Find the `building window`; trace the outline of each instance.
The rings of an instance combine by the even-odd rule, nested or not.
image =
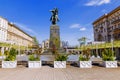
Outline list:
[[[120,34],[118,34],[118,38],[120,39]]]
[[[118,27],[120,30],[120,24],[119,22]]]
[[[114,25],[114,29],[116,29],[116,25]]]
[[[105,32],[106,32],[105,28],[104,31]]]
[[[107,38],[106,37],[105,35],[105,42]]]
[[[112,25],[112,31],[114,29]]]

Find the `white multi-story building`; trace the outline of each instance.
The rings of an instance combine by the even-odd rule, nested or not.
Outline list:
[[[110,12],[102,16],[93,22],[94,36],[94,40],[97,41],[107,41],[107,42],[111,40],[111,39],[116,40],[120,40],[120,6]]]
[[[49,48],[49,40],[44,40],[42,43],[42,48],[50,49]]]
[[[7,37],[7,41],[11,41],[15,43],[13,44],[24,46],[31,46],[33,43],[33,37],[32,37],[19,28],[15,25],[10,23],[8,23]]]
[[[31,46],[35,43],[32,42],[34,41],[33,38],[34,37],[32,37],[25,32],[19,28],[14,24],[10,23],[9,21],[4,18],[0,17],[0,43],[4,43],[13,44],[19,46],[25,46],[26,47]],[[3,52],[6,46],[4,46],[0,45],[0,50],[3,54]]]
[[[104,15],[97,19],[93,22],[94,36],[94,41],[101,41],[99,42],[103,41],[108,42],[113,41],[120,40],[120,6],[119,6],[110,12]],[[120,48],[118,47],[114,47],[114,43],[113,46],[112,45],[114,51],[117,58],[118,59],[120,60]],[[100,54],[100,51],[99,52]]]
[[[7,33],[8,25],[8,21],[5,19],[1,17],[0,18],[0,42],[3,42],[7,40]]]
[[[104,44],[106,42],[104,41],[94,41],[92,42],[88,42],[87,45],[98,44]]]

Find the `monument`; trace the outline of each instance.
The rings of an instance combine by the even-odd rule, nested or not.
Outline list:
[[[57,24],[58,20],[59,22],[58,14],[58,10],[59,9],[55,8],[52,10],[49,11],[52,13],[51,19],[50,17],[50,20],[52,24],[50,27],[50,37],[49,48],[51,49],[56,48],[54,49],[59,49],[60,47],[60,29],[58,25]]]

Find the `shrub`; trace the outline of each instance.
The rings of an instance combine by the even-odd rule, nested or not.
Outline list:
[[[102,59],[105,61],[114,61],[115,59],[114,52],[110,49],[105,49],[104,51],[103,49],[102,55]]]
[[[8,55],[10,56],[6,57],[5,61],[15,61],[16,59],[16,57],[14,56]]]
[[[5,61],[15,61],[16,60],[17,50],[13,48],[11,48],[10,51],[7,52],[6,50],[7,55]]]
[[[80,56],[79,59],[79,61],[88,61],[90,58],[91,53],[90,49],[86,49],[88,50],[84,50]]]
[[[0,56],[2,56],[2,52],[0,50]]]
[[[16,56],[17,54],[17,50],[13,48],[11,48],[9,54],[9,55]]]
[[[20,50],[20,54],[24,54],[24,50]],[[18,52],[19,54],[19,51]]]
[[[58,61],[66,61],[68,57],[67,56],[67,55],[66,55],[61,54],[57,55],[55,60]]]
[[[29,60],[32,61],[40,61],[40,58],[38,57],[36,57],[32,54],[33,55],[29,55]]]
[[[5,50],[4,55],[7,56],[9,55],[9,51],[7,50]]]
[[[81,54],[79,58],[79,61],[88,61],[90,59],[85,57],[87,56],[84,56]]]

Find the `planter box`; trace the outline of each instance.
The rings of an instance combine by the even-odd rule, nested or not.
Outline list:
[[[0,56],[0,58],[1,60],[6,58],[6,56]]]
[[[2,61],[2,68],[16,68],[17,66],[17,61]]]
[[[66,68],[66,61],[54,61],[54,68]]]
[[[31,68],[41,68],[41,61],[28,61],[28,67]]]
[[[92,68],[92,62],[90,61],[80,61],[79,63],[79,67],[82,68]]]
[[[117,61],[104,61],[103,64],[106,68],[117,68],[118,66],[117,65]]]

